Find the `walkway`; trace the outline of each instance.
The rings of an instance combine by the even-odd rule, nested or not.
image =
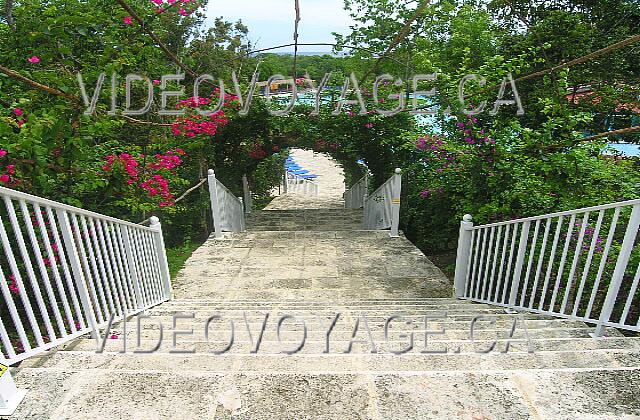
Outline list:
[[[585,324],[530,315],[516,327],[510,352],[503,354],[515,317],[497,308],[452,299],[452,287],[443,274],[405,238],[391,239],[386,232],[359,231],[361,212],[339,209],[340,185],[336,181],[330,189],[320,178],[324,194],[309,209],[306,197],[288,196],[276,199],[268,210],[254,213],[248,222],[248,231],[219,240],[211,239],[193,254],[175,281],[175,299],[151,310],[140,331],[141,349],[152,349],[158,342],[160,320],[164,326],[164,340],[153,354],[132,354],[136,344],[135,322],[117,326],[104,354],[95,354],[95,342],[86,338],[70,343],[67,347],[24,362],[16,374],[17,385],[31,390],[15,418],[57,419],[229,419],[378,419],[524,419],[615,418],[640,416],[640,397],[638,393],[640,340],[612,333],[612,339],[592,340]],[[473,342],[469,340],[471,321],[480,314],[495,322],[480,321]],[[489,348],[497,336],[500,341],[495,351],[482,355],[477,351]],[[395,319],[385,337],[385,321],[400,313],[405,318]],[[309,164],[318,163],[317,173],[328,159],[315,157]],[[225,355],[213,354],[225,350],[233,333],[236,340]],[[208,336],[204,332],[210,315],[222,316],[211,321]],[[176,337],[176,349],[172,345],[173,330],[187,333]],[[126,337],[130,352],[119,354]],[[414,349],[403,355],[395,355],[412,344]],[[449,354],[426,354],[421,351],[445,351]],[[536,353],[530,355],[527,337]],[[299,346],[305,336],[306,344],[291,356]],[[192,352],[177,355],[175,349]],[[174,315],[186,316],[174,322]],[[432,332],[425,340],[425,329]]]

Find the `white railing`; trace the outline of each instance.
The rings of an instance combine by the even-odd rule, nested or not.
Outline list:
[[[100,328],[107,326],[111,320],[119,320],[166,301],[171,298],[171,286],[161,227],[158,218],[152,217],[150,228],[9,189],[0,187],[0,244],[0,293],[2,300],[0,307],[0,363],[10,365],[90,332],[98,340]]]
[[[249,184],[248,179],[246,175],[243,175],[242,182],[243,180],[244,205],[246,214],[250,214],[252,212],[253,208],[253,199]]]
[[[358,209],[363,208],[365,198],[368,193],[369,183],[369,174],[367,173],[357,182],[349,189],[344,193],[345,208],[350,209]]]
[[[307,179],[296,174],[286,171],[284,176],[283,185],[285,193],[306,194],[304,195],[319,196],[319,185],[315,182],[313,180]]]
[[[214,170],[208,170],[208,181],[210,196],[213,221],[214,225],[215,237],[219,239],[224,237],[223,232],[243,232],[245,229],[245,210],[242,198],[237,197],[225,186],[216,178]]]
[[[364,197],[364,221],[363,225],[365,230],[382,230],[391,229],[390,235],[393,237],[399,237],[399,222],[402,178],[401,169],[397,167],[393,176],[373,193]]]
[[[471,216],[467,215],[461,223],[455,279],[457,297],[518,310],[540,313],[597,324],[596,336],[603,336],[605,326],[640,331],[640,234],[640,200],[624,202],[481,226],[473,226]]]

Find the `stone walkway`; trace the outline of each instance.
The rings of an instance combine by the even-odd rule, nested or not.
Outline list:
[[[387,232],[360,231],[361,212],[340,209],[340,183],[334,178],[311,208],[307,197],[292,195],[276,199],[269,210],[254,213],[248,221],[248,231],[219,240],[209,239],[187,262],[174,284],[175,299],[150,310],[138,333],[135,322],[116,326],[103,354],[95,354],[96,344],[88,336],[25,362],[14,371],[17,385],[30,391],[14,419],[41,419],[329,419],[599,419],[640,418],[640,339],[624,337],[612,329],[607,340],[594,340],[588,335],[593,329],[582,323],[528,313],[519,319],[497,307],[452,299],[452,287],[443,274],[405,238],[391,239]],[[308,155],[310,167],[317,162],[317,172],[328,165],[326,157]],[[469,334],[475,317],[488,317],[479,323],[472,342]],[[141,350],[157,350],[149,354],[133,354],[138,342]],[[159,342],[160,322],[164,327],[164,340]],[[129,343],[129,352],[121,353],[123,342]],[[482,354],[497,340],[496,350]]]
[[[305,169],[318,176],[316,181],[320,186],[319,197],[306,196],[297,194],[283,195],[276,198],[265,210],[317,209],[344,208],[343,194],[345,190],[343,169],[338,165],[326,154],[298,149],[292,149],[290,155],[294,158],[295,162]]]

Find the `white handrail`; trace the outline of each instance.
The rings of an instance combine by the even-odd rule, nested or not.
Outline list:
[[[224,237],[223,232],[241,232],[245,230],[245,212],[242,198],[237,197],[225,186],[216,178],[214,170],[208,170],[208,179],[210,195],[212,214],[214,225],[215,237],[219,239]]]
[[[318,184],[312,180],[310,180],[288,171],[285,171],[284,180],[284,189],[285,193],[306,194],[304,195],[318,196],[320,190]]]
[[[349,189],[345,192],[344,196],[345,204],[345,208],[350,209],[361,209],[364,205],[365,197],[368,193],[369,181],[369,174],[367,173],[359,180]]]
[[[171,286],[161,227],[158,218],[152,217],[150,228],[9,189],[0,186],[0,192],[7,220],[0,216],[0,294],[4,304],[0,309],[0,343],[2,347],[0,363],[11,365],[90,332],[98,339],[100,329],[113,320],[119,320],[166,301],[171,298]]]
[[[248,178],[247,178],[246,174],[242,177],[243,185],[244,201],[245,211],[246,214],[250,214],[252,212],[253,208],[253,199],[249,184]]]
[[[365,230],[380,230],[391,229],[390,235],[393,237],[399,237],[399,218],[402,177],[400,168],[397,168],[394,175],[370,195],[365,195],[364,200],[364,219],[363,226]]]
[[[596,336],[602,336],[606,326],[640,331],[640,314],[637,309],[640,301],[640,199],[616,203],[473,227],[471,216],[467,215],[461,224],[455,278],[456,294],[460,298],[503,306],[508,308],[551,315],[596,324]]]

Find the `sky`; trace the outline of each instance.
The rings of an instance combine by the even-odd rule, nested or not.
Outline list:
[[[255,49],[266,48],[289,43],[293,43],[295,13],[294,0],[224,0],[222,1],[209,1],[207,8],[207,19],[212,22],[216,17],[222,16],[229,21],[235,21],[240,19],[249,27],[249,39],[254,43]],[[343,0],[300,0],[301,21],[299,27],[299,43],[312,43],[335,42],[331,32],[349,34],[349,26],[352,22],[348,13],[343,8]],[[301,46],[299,51],[306,52],[331,52],[331,46]],[[288,47],[272,52],[293,52],[293,47]]]

